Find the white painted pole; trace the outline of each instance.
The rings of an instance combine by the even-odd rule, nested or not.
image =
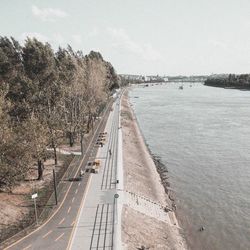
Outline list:
[[[37,211],[36,202],[36,198],[34,198],[34,201],[35,213],[36,224],[38,225],[38,220]]]

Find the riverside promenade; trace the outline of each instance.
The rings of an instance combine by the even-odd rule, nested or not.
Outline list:
[[[117,98],[114,104],[106,125],[105,132],[107,132],[107,136],[106,143],[98,149],[96,159],[100,160],[100,171],[96,174],[91,174],[87,186],[86,195],[82,201],[67,249],[77,250],[80,249],[121,249],[121,222],[122,200],[123,194],[119,190],[123,190],[122,151],[120,121],[120,98]]]
[[[75,177],[84,172],[80,181],[75,181],[71,183],[58,209],[47,222],[28,235],[9,246],[5,249],[21,249],[25,250],[34,249],[65,249],[69,250],[88,249],[105,249],[109,250],[132,249],[139,249],[143,247],[150,247],[150,249],[186,249],[184,241],[179,232],[180,228],[174,213],[171,209],[171,204],[165,193],[158,173],[141,134],[134,114],[128,101],[127,93],[118,95],[113,104],[105,126],[101,130],[97,130],[97,135],[93,137],[93,141],[87,150],[88,154],[83,158],[76,172]],[[96,160],[100,161],[99,173],[91,173],[87,171],[88,163]],[[98,144],[100,133],[104,133],[105,141],[103,145]]]

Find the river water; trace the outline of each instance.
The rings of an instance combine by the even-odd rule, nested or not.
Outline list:
[[[143,88],[135,86],[130,93],[130,99],[138,119],[139,124],[147,142],[153,153],[159,155],[169,171],[169,179],[176,198],[178,217],[188,242],[191,249],[228,250],[250,249],[250,91],[244,91],[210,87],[197,83],[185,83],[183,90],[179,90],[179,83],[169,83],[165,85],[156,85]],[[203,232],[198,231],[201,226],[206,227]]]

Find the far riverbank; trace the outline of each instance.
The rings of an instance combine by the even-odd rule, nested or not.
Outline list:
[[[219,88],[232,89],[247,90],[249,91],[250,90],[250,86],[241,85],[237,85],[233,86],[235,85],[225,84],[216,84],[204,83],[205,86],[215,87]]]

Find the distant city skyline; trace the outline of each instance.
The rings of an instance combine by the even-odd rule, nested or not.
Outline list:
[[[24,1],[12,0],[13,1],[4,0],[0,1],[0,36],[12,36],[23,43],[27,37],[35,37],[44,42],[49,42],[55,50],[60,46],[65,47],[69,44],[76,50],[82,50],[85,55],[92,50],[99,51],[105,59],[111,62],[119,74],[157,75],[205,75],[225,73],[250,73],[250,0],[177,0],[173,1],[169,0],[104,0],[74,0],[70,1],[60,0],[49,1],[29,0]]]

